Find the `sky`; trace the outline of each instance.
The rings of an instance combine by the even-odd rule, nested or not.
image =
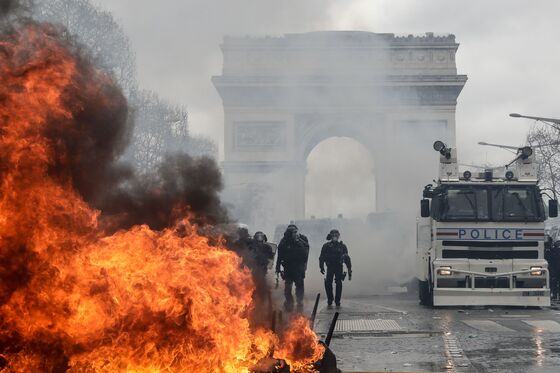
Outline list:
[[[93,0],[113,13],[130,37],[137,56],[139,80],[143,87],[157,91],[163,98],[188,107],[192,132],[210,136],[220,144],[223,139],[223,118],[220,98],[210,80],[212,75],[220,75],[222,62],[220,43],[225,35],[255,35],[260,36],[324,30],[356,30],[396,34],[453,33],[460,45],[457,55],[458,74],[468,74],[469,80],[459,98],[457,108],[457,143],[460,162],[502,164],[511,158],[511,154],[501,150],[477,146],[478,141],[523,145],[528,130],[535,124],[531,121],[507,117],[510,112],[560,118],[560,78],[557,70],[560,66],[560,47],[558,49],[560,1],[554,0],[350,0],[151,0]]]

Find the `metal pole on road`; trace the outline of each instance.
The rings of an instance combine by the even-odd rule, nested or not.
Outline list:
[[[316,298],[313,310],[311,315],[310,322],[310,326],[312,330],[314,328],[314,324],[316,317],[318,306],[320,298],[320,293],[318,293]]]
[[[334,331],[339,315],[339,312],[335,312],[335,313],[331,322],[328,333],[325,340],[325,344],[328,348],[329,347]]]

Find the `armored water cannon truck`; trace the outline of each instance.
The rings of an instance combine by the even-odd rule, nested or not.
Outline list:
[[[440,153],[439,180],[434,184],[429,184],[424,188],[420,216],[417,221],[417,276],[419,280],[419,296],[422,304],[437,306],[486,306],[491,305],[514,306],[550,306],[550,294],[548,264],[544,257],[545,223],[546,216],[543,200],[543,191],[538,187],[537,167],[532,149],[528,147],[519,148],[515,158],[505,169],[504,175],[496,175],[493,169],[487,169],[480,173],[473,173],[469,171],[459,174],[456,150],[449,148],[441,141],[436,141],[433,149]],[[557,201],[549,196],[548,207],[548,216],[555,217],[558,213]]]

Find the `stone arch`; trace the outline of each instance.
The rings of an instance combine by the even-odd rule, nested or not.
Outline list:
[[[375,211],[376,199],[375,160],[371,151],[362,141],[348,136],[329,136],[316,144],[306,157],[306,175],[304,188],[305,194],[305,218],[315,217],[320,218],[334,218],[341,214],[345,217],[358,218],[365,218]],[[347,155],[340,158],[337,152]]]
[[[313,149],[322,142],[333,137],[343,137],[353,139],[362,145],[374,155],[374,151],[372,142],[369,138],[367,130],[353,127],[330,125],[328,126],[322,126],[315,129],[304,138],[299,141],[300,143],[301,159],[306,160]]]
[[[303,218],[305,170],[307,156],[316,144],[329,137],[340,136],[354,138],[370,149],[382,178],[377,180],[378,212],[392,208],[390,201],[402,198],[407,206],[412,206],[424,181],[431,181],[438,165],[435,156],[421,149],[406,159],[395,150],[409,149],[416,133],[422,133],[423,137],[445,139],[452,147],[455,142],[455,110],[458,97],[467,79],[465,75],[457,75],[455,56],[458,46],[453,35],[439,36],[429,33],[422,36],[397,37],[392,34],[341,31],[290,34],[280,37],[226,37],[221,47],[224,57],[222,76],[213,77],[213,82],[222,98],[224,109],[224,156],[223,169],[226,188],[225,199],[243,208],[245,203],[236,198],[244,189],[243,185],[258,185],[253,188],[269,193],[262,207],[249,207],[264,209],[275,223]],[[434,163],[433,174],[431,168],[419,167]],[[394,174],[405,169],[408,173]]]

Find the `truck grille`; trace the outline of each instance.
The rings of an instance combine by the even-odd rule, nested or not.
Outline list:
[[[481,278],[477,277],[476,279],[475,277],[475,287],[478,288],[509,288],[509,280],[507,277],[489,278]]]
[[[491,260],[508,259],[538,259],[538,250],[508,250],[500,251],[470,250],[458,250],[446,249],[442,251],[442,258],[465,259],[487,259]]]

